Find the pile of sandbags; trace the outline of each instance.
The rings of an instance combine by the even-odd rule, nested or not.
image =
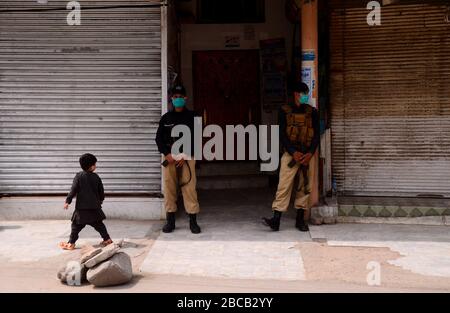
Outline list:
[[[122,245],[118,244],[111,244],[103,248],[95,248],[91,247],[87,252],[83,253],[80,260],[71,261],[59,270],[57,276],[60,281],[69,285],[79,285],[86,281],[96,286],[112,286],[127,283],[133,278],[131,259],[128,254],[120,251]]]

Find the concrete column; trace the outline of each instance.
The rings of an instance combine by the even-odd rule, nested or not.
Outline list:
[[[310,88],[311,105],[319,109],[318,106],[319,100],[318,81],[318,11],[318,0],[301,0],[301,33],[302,63],[302,79]],[[319,154],[317,151],[314,157],[316,160],[316,177],[313,183],[311,197],[311,204],[314,205],[318,204],[319,200],[319,182],[318,178]]]
[[[311,104],[316,107],[318,103],[318,85],[317,81],[318,75],[318,16],[318,0],[302,0],[301,15],[301,30],[302,28],[301,37],[302,59],[302,76],[308,80],[307,82],[310,86],[311,90]]]

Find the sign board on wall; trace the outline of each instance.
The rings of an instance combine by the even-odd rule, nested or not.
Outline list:
[[[308,85],[310,92],[309,94],[310,98],[310,105],[317,108],[317,100],[315,96],[315,92],[314,91],[316,87],[315,66],[315,58],[316,58],[314,50],[302,50],[302,62],[301,79],[304,83]]]
[[[225,35],[224,40],[224,46],[227,48],[239,48],[240,46],[240,36],[238,35]]]

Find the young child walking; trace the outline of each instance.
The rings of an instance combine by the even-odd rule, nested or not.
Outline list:
[[[95,173],[97,160],[94,155],[88,153],[82,155],[79,160],[80,166],[84,170],[76,174],[70,192],[67,197],[63,209],[67,209],[76,195],[76,203],[74,212],[72,216],[71,232],[70,237],[68,242],[62,242],[58,245],[65,250],[71,250],[75,249],[75,244],[78,239],[79,232],[87,225],[92,226],[95,230],[99,232],[103,240],[100,245],[105,246],[113,242],[110,237],[103,221],[106,217],[101,208],[104,198],[104,190],[102,182],[99,176]]]

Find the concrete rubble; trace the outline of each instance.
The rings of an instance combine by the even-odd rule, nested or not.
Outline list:
[[[132,265],[130,256],[124,252],[120,252],[123,241],[118,244],[114,243],[102,248],[95,248],[91,246],[84,247],[84,252],[79,259],[70,261],[59,269],[57,273],[57,277],[61,282],[71,286],[79,285],[88,282],[98,287],[114,286],[124,284],[130,282],[133,277]]]

